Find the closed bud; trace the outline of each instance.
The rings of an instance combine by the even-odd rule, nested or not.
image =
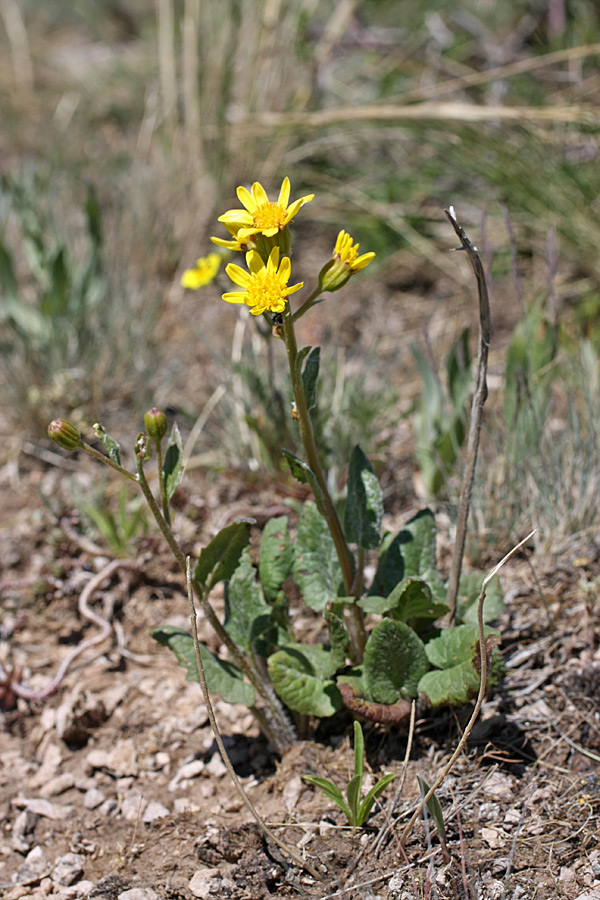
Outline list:
[[[82,446],[82,441],[80,433],[76,427],[66,420],[57,418],[50,423],[47,430],[48,437],[56,443],[62,448],[70,451],[78,449]]]
[[[157,444],[164,438],[167,432],[168,426],[166,415],[162,410],[155,407],[146,412],[144,416],[144,425],[147,432],[151,439]]]

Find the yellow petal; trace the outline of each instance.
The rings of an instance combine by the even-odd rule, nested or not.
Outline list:
[[[286,176],[283,180],[277,204],[283,208],[287,208],[291,188],[289,178]]]
[[[231,263],[226,266],[226,272],[230,279],[236,284],[243,287],[248,287],[252,282],[252,276],[245,270],[235,264]]]
[[[250,213],[254,213],[256,209],[256,204],[253,195],[243,186],[239,186],[236,191],[238,198],[242,204]]]
[[[259,182],[255,182],[252,186],[252,194],[255,204],[256,208],[269,203],[268,195],[263,187]]]

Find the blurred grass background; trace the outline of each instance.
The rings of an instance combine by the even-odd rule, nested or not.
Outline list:
[[[600,11],[595,0],[517,0],[510,4],[473,0],[456,5],[440,0],[295,0],[178,0],[90,2],[0,0],[0,364],[2,430],[40,441],[46,421],[59,414],[81,422],[129,423],[152,401],[177,411],[189,428],[201,418],[202,434],[193,450],[233,462],[263,458],[255,433],[268,418],[274,398],[263,385],[248,393],[248,365],[266,369],[270,351],[220,299],[221,283],[189,296],[178,286],[181,271],[210,249],[209,234],[222,234],[215,217],[237,204],[235,186],[259,180],[273,193],[289,174],[293,197],[311,191],[318,196],[298,217],[294,271],[308,283],[326,259],[341,226],[378,254],[376,264],[303,322],[302,341],[324,346],[326,391],[335,400],[328,435],[334,477],[356,438],[381,462],[388,500],[403,502],[411,495],[414,442],[412,420],[422,386],[408,344],[418,342],[442,384],[441,360],[476,316],[474,290],[466,260],[446,252],[455,243],[442,212],[451,203],[481,252],[490,275],[495,330],[487,421],[474,514],[479,532],[494,541],[540,520],[544,542],[594,526],[598,461],[596,433],[600,342],[600,177],[598,127],[600,123]],[[452,501],[455,484],[450,473],[441,493]]]

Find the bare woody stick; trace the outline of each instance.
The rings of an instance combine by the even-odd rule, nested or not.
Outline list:
[[[503,558],[486,576],[483,581],[477,605],[477,618],[479,638],[480,668],[480,686],[475,706],[472,714],[458,744],[448,762],[425,796],[418,802],[411,818],[403,830],[400,840],[401,846],[405,846],[411,831],[422,809],[428,802],[451,770],[466,743],[479,714],[486,692],[488,668],[484,621],[483,620],[483,607],[488,583],[499,571],[510,558],[535,534],[535,529],[508,552]]]
[[[491,335],[491,323],[488,291],[483,266],[478,252],[456,219],[454,209],[451,205],[445,212],[461,243],[461,249],[466,251],[476,279],[479,299],[479,330],[478,349],[465,464],[458,510],[456,534],[448,583],[446,603],[450,610],[449,619],[454,619],[459,582],[464,552],[469,511],[483,415],[483,409],[487,396],[487,385],[486,381],[488,354]]]

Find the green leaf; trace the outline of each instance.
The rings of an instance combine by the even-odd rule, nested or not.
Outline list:
[[[345,665],[346,659],[349,654],[349,637],[344,622],[344,609],[347,604],[354,602],[354,598],[341,598],[328,604],[323,611],[323,615],[327,625],[331,649],[332,664],[334,667],[333,672]]]
[[[319,776],[302,776],[307,782],[316,786],[324,793],[326,797],[336,804],[344,814],[349,822],[352,817],[351,813],[339,788],[332,782]]]
[[[443,670],[430,671],[423,676],[419,683],[419,691],[425,693],[432,706],[448,705],[455,706],[462,705],[477,696],[480,685],[480,678],[471,661],[464,662]]]
[[[427,809],[433,820],[444,844],[446,840],[446,835],[442,809],[439,800],[434,792],[426,804]],[[417,779],[421,790],[421,797],[424,798],[430,790],[430,786],[421,776],[417,775]]]
[[[456,608],[456,620],[458,624],[477,624],[477,607],[483,581],[485,574],[478,572],[462,573],[460,578]],[[499,617],[504,608],[504,598],[499,577],[495,577],[487,584],[483,607],[483,618],[485,623],[493,622]]]
[[[256,700],[253,686],[244,682],[241,670],[231,662],[222,660],[204,646],[200,644],[200,655],[204,668],[207,686],[210,693],[219,696],[226,703],[252,706]],[[171,626],[164,626],[153,630],[149,633],[158,643],[168,647],[175,655],[179,664],[187,670],[186,680],[191,682],[200,681],[192,636],[181,629]]]
[[[323,674],[331,671],[331,661],[325,659],[331,655],[320,645],[301,646],[287,646],[268,657],[268,669],[271,680],[278,695],[289,708],[299,713],[321,717],[331,716],[343,706],[341,696],[334,682]]]
[[[380,546],[383,509],[382,492],[369,460],[357,444],[351,454],[348,477],[348,493],[344,513],[344,531],[347,540],[364,549],[376,549]]]
[[[290,573],[294,555],[294,549],[288,531],[288,520],[286,516],[269,519],[264,528],[261,537],[259,552],[259,575],[265,595],[270,599],[275,599],[284,582]]]
[[[383,538],[379,553],[378,566],[369,591],[369,595],[387,597],[397,584],[404,576],[404,563],[401,550],[399,534],[395,536],[388,533]]]
[[[427,658],[423,643],[412,629],[404,623],[384,618],[372,631],[366,646],[364,656],[364,673],[365,683],[370,694],[377,703],[394,704],[402,697],[416,697],[419,681],[428,668]]]
[[[349,824],[355,827],[359,824],[358,819],[359,815],[360,799],[362,788],[362,775],[357,773],[349,781],[346,788],[346,795],[351,815],[349,819]]]
[[[314,503],[306,501],[299,518],[293,569],[294,578],[308,606],[318,611],[323,611],[326,605],[336,599],[341,578],[341,572],[335,547],[327,524]]]
[[[304,483],[309,485],[313,493],[318,508],[322,512],[324,508],[323,499],[323,493],[319,485],[315,475],[307,464],[289,450],[283,449],[282,454],[288,463],[291,473],[300,483]]]
[[[180,483],[183,473],[183,447],[180,432],[176,422],[174,422],[170,435],[163,463],[163,477],[167,499],[169,503],[176,489]]]
[[[448,608],[445,604],[434,601],[430,587],[425,580],[411,576],[401,581],[386,598],[374,596],[368,596],[359,600],[359,605],[366,612],[376,613],[382,615],[388,614],[392,618],[398,621],[421,620],[434,621],[448,612]]]
[[[356,697],[369,701],[373,700],[366,686],[364,678],[364,667],[361,665],[345,671],[336,678],[338,684],[348,684],[352,689]]]
[[[444,629],[438,637],[429,641],[426,647],[427,656],[431,664],[439,668],[449,668],[466,660],[471,661],[474,657],[479,638],[478,629],[476,625],[462,625],[456,627]],[[493,633],[493,629],[485,628],[485,634]]]
[[[393,773],[387,773],[372,787],[360,805],[356,825],[361,826],[365,823],[369,816],[375,800],[379,798],[385,789],[397,776]]]
[[[429,641],[425,648],[428,659],[433,666],[439,667],[442,671],[432,671],[425,674],[419,682],[419,690],[424,692],[433,706],[438,706],[443,704],[462,705],[477,696],[480,685],[480,675],[477,666],[479,658],[478,642],[479,638],[477,625],[462,625],[454,628],[444,629],[438,637]],[[492,666],[496,665],[495,658],[500,657],[495,647],[492,653]],[[489,627],[485,629],[486,636],[495,632]]]
[[[317,403],[317,382],[319,373],[320,361],[320,347],[310,349],[302,374],[302,381],[308,410],[310,411],[316,407]]]
[[[257,639],[272,627],[271,608],[265,599],[261,586],[256,578],[256,571],[251,561],[250,550],[245,547],[238,565],[230,580],[225,596],[225,614],[224,627],[235,644],[243,649],[246,654],[253,655]]]
[[[96,423],[93,427],[96,436],[102,443],[110,459],[116,464],[120,466],[121,465],[120,454],[120,446],[116,440],[109,435],[101,424]]]
[[[243,521],[232,524],[221,530],[201,552],[198,560],[194,569],[194,579],[198,582],[209,592],[218,582],[229,580],[235,571],[243,551],[247,545],[250,537],[248,523]]]
[[[353,724],[354,736],[354,771],[355,775],[359,775],[361,780],[361,788],[364,769],[364,738],[361,725],[356,719]]]
[[[472,379],[471,370],[471,356],[469,344],[470,327],[466,326],[457,340],[451,348],[446,360],[446,367],[450,397],[455,411],[459,413],[463,412],[468,401],[471,390]]]

